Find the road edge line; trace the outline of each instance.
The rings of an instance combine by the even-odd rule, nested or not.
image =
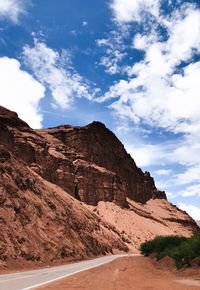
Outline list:
[[[111,260],[112,261],[103,262],[95,266],[91,266],[87,268],[77,271],[74,272],[60,277],[54,278],[56,279],[49,280],[45,282],[43,282],[39,284],[37,284],[33,286],[27,287],[20,290],[28,290],[32,289],[37,288],[46,284],[48,284],[55,281],[59,280],[66,277],[71,276],[78,273],[92,269],[108,263],[113,261],[121,257],[117,257]]]

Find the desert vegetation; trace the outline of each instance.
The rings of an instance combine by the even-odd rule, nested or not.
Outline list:
[[[186,265],[186,266],[190,266],[193,259],[197,258],[195,257],[200,257],[200,234],[196,234],[189,238],[174,236],[158,236],[151,240],[145,242],[141,244],[140,249],[142,254],[146,256],[149,256],[154,254],[158,261],[164,257],[168,256],[174,259],[176,263],[177,268],[180,268]]]

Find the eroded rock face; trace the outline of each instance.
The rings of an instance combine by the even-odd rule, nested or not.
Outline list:
[[[11,154],[7,150],[4,146],[0,146],[0,223],[1,227],[0,238],[0,261],[7,263],[12,262],[13,265],[19,261],[23,264],[24,261],[35,263],[47,264],[58,261],[67,260],[82,259],[87,257],[111,253],[115,250],[127,251],[128,247],[120,238],[120,233],[112,226],[102,221],[96,214],[89,210],[74,199],[59,187],[43,179],[23,163],[19,161]],[[2,153],[4,156],[2,160]]]
[[[124,207],[127,207],[126,197],[129,197],[135,201],[143,203],[152,198],[166,198],[165,193],[156,189],[153,179],[148,172],[143,173],[136,165],[134,161],[126,151],[121,143],[112,132],[107,129],[101,122],[94,122],[87,126],[83,127],[61,126],[55,128],[39,130],[33,130],[24,122],[19,119],[16,113],[11,112],[1,107],[0,112],[1,129],[0,134],[1,143],[11,150],[15,156],[21,160],[33,170],[47,180],[58,185],[74,197],[88,204],[95,205],[100,201],[113,201]]]
[[[99,201],[104,201],[115,202],[120,205],[124,207],[127,205],[126,202],[125,188],[119,177],[113,172],[109,171],[102,167],[100,167],[93,163],[90,163],[80,159],[76,159],[73,163],[75,167],[76,176],[75,185],[76,183],[75,192],[75,198],[76,198],[88,204],[92,204],[97,205]]]
[[[136,165],[134,161],[114,134],[106,128],[102,123],[96,122],[84,127],[61,126],[54,128],[39,130],[33,130],[13,112],[0,107],[0,222],[1,226],[0,241],[0,259],[5,261],[9,258],[37,262],[42,261],[48,263],[64,259],[74,259],[86,257],[92,255],[99,255],[114,251],[126,251],[130,248],[135,249],[143,239],[147,238],[144,233],[148,231],[148,236],[158,234],[157,225],[162,224],[159,233],[166,234],[173,231],[173,226],[177,234],[182,233],[189,234],[199,229],[194,221],[185,214],[179,214],[179,209],[172,215],[173,209],[169,206],[164,192],[157,190],[153,179],[148,172],[143,173]],[[157,217],[152,216],[148,204],[152,207],[156,204],[155,214],[162,208],[164,213]],[[128,216],[129,222],[120,223],[122,216]],[[140,228],[135,231],[135,220],[139,221]],[[144,222],[150,226],[141,231],[141,226]],[[106,211],[101,211],[105,204]],[[114,213],[116,218],[112,219]]]
[[[143,203],[152,198],[162,198],[166,199],[165,193],[157,190],[153,179],[148,172],[143,173],[136,165],[134,161],[126,151],[124,147],[117,137],[100,122],[94,122],[84,127],[61,126],[40,131],[45,134],[51,135],[55,138],[67,146],[68,151],[72,153],[67,155],[70,160],[74,160],[77,158],[96,165],[103,168],[115,174],[118,178],[119,182],[117,182],[118,188],[123,187],[121,191],[121,196],[122,204],[124,204],[125,197],[129,197],[135,201]],[[95,193],[95,188],[93,185],[93,190]],[[107,200],[110,201],[110,196]]]

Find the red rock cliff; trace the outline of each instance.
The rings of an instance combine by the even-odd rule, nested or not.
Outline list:
[[[0,118],[1,123],[0,132],[0,137],[3,143],[13,151],[16,157],[22,160],[45,179],[56,184],[78,199],[88,204],[96,205],[100,201],[114,201],[122,206],[126,206],[126,196],[137,202],[144,203],[152,198],[166,198],[165,193],[158,190],[155,186],[153,179],[148,172],[143,173],[136,165],[134,161],[124,148],[122,144],[113,133],[109,130],[100,122],[94,122],[84,127],[61,126],[59,127],[34,131],[25,123],[18,118],[16,113],[10,112],[1,107]]]
[[[166,199],[165,193],[156,189],[153,179],[148,172],[143,173],[136,165],[134,161],[114,134],[98,121],[83,127],[61,126],[54,128],[39,130],[33,130],[14,113],[0,106],[0,222],[1,226],[0,241],[0,263],[8,263],[12,258],[15,266],[17,261],[31,261],[37,263],[49,263],[66,259],[75,259],[95,255],[100,255],[114,251],[126,251],[130,248],[135,248],[139,246],[140,242],[159,234],[178,234],[189,235],[199,229],[194,221],[185,213],[173,207]]]
[[[91,162],[116,174],[121,181],[126,191],[125,195],[138,202],[144,203],[152,198],[166,198],[165,193],[157,190],[153,179],[148,172],[143,173],[136,165],[134,161],[126,151],[123,145],[111,131],[105,127],[105,125],[99,122],[94,122],[84,127],[63,126],[45,130],[48,133],[59,139],[62,143],[66,145],[73,151],[77,152],[80,156],[80,158],[88,162]]]

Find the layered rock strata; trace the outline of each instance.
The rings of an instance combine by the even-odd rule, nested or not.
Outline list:
[[[186,214],[170,205],[166,199],[165,193],[157,189],[153,179],[148,172],[143,173],[136,165],[134,161],[114,134],[101,123],[95,122],[83,127],[65,126],[39,130],[33,130],[14,113],[0,106],[0,222],[1,226],[0,241],[0,262],[8,264],[10,260],[15,261],[21,260],[42,263],[50,263],[66,259],[81,259],[89,256],[100,255],[117,251],[127,251],[131,249],[136,249],[141,241],[159,234],[176,234],[189,235],[198,230],[196,223]]]

